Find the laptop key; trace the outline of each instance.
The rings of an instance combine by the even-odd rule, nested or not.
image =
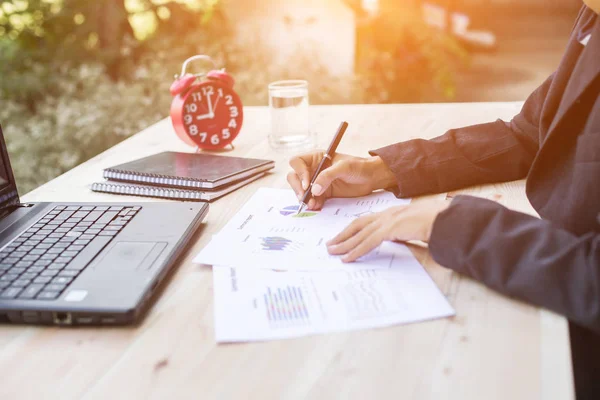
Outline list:
[[[75,212],[71,211],[63,211],[57,215],[54,219],[57,220],[65,220],[69,218]]]
[[[43,271],[38,275],[40,276],[49,277],[53,277],[57,275],[59,271],[57,270],[52,269],[48,269]]]
[[[64,267],[65,270],[76,271],[80,271],[86,268],[87,264],[77,263],[71,262],[73,263],[70,263]]]
[[[93,222],[97,220],[103,214],[102,211],[95,210],[91,212],[83,219],[83,222]]]
[[[0,292],[3,289],[8,288],[6,287],[10,286],[11,282],[0,281]]]
[[[68,277],[72,278],[77,276],[79,273],[79,271],[71,270],[65,270],[67,269],[60,271],[57,276],[60,277]]]
[[[37,260],[39,261],[35,261],[33,265],[36,266],[42,266],[42,267],[50,265],[53,262],[49,260]]]
[[[26,268],[22,267],[16,267],[16,266],[10,269],[10,273],[15,274],[23,274],[21,273],[25,272]]]
[[[47,291],[45,290],[38,294],[36,298],[40,300],[52,300],[57,298],[60,294],[59,292],[51,291]]]
[[[60,257],[56,258],[55,262],[60,263],[66,263],[70,262],[73,258],[74,257]]]
[[[51,263],[47,268],[49,270],[60,270],[64,268],[67,264],[65,263],[59,263],[53,262],[55,263]]]
[[[23,288],[27,286],[31,283],[31,280],[27,279],[19,279],[11,283],[11,287],[18,288]]]
[[[23,290],[19,296],[19,298],[26,299],[33,299],[44,287],[44,285],[40,283],[33,283],[28,286]]]
[[[61,292],[65,289],[67,285],[63,284],[56,284],[52,283],[47,285],[46,285],[45,289],[46,291]]]
[[[39,276],[40,277],[36,277],[33,281],[33,283],[41,284],[45,284],[49,283],[52,279],[51,277],[47,277]]]
[[[73,278],[69,277],[59,276],[57,277],[56,277],[51,281],[52,283],[61,284],[67,284],[71,282]]]
[[[108,223],[118,215],[119,214],[115,211],[109,211],[105,213],[95,222],[97,223],[101,223],[105,224]]]
[[[15,267],[29,267],[33,265],[33,262],[31,261],[21,261],[17,263],[16,262]]]
[[[19,275],[17,274],[10,273],[6,273],[0,277],[0,281],[6,281],[11,282],[17,279],[18,279]]]
[[[20,288],[15,288],[11,287],[6,289],[0,294],[0,298],[7,299],[13,299],[23,290]]]
[[[38,266],[32,266],[27,269],[27,272],[36,273],[36,274],[42,272],[44,269],[44,267]]]
[[[35,278],[36,276],[37,278],[38,273],[28,272],[26,272],[22,274],[19,279],[25,279],[30,280]]]

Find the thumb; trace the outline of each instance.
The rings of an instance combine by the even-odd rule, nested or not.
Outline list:
[[[335,180],[339,179],[343,179],[351,174],[351,167],[349,162],[345,161],[341,161],[334,164],[330,167],[324,170],[319,174],[314,183],[312,187],[312,194],[315,196],[319,196],[323,194],[331,185]]]

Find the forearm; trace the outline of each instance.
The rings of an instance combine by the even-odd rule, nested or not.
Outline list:
[[[436,218],[430,240],[430,252],[438,263],[475,279],[503,293],[552,310],[562,314],[577,323],[600,332],[600,236],[594,233],[579,237],[555,227],[549,222],[509,210],[491,201],[464,196],[459,196],[453,201],[451,206]]]
[[[371,152],[382,159],[395,176],[397,190],[396,194],[402,197],[410,197],[424,194],[445,192],[474,185],[520,179],[526,176],[536,152],[535,145],[522,142],[504,121],[499,121],[452,130],[437,138],[430,140],[417,139],[385,147]]]
[[[492,183],[519,179],[526,176],[539,147],[539,127],[541,122],[541,113],[547,93],[553,82],[553,74],[537,89],[531,94],[523,106],[521,112],[508,123],[500,120],[494,122],[450,130],[443,135],[431,140],[412,140],[371,151],[371,155],[380,157],[395,175],[394,192],[401,197],[410,197],[424,194],[445,192],[479,184]]]

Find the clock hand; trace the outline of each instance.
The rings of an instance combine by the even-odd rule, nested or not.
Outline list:
[[[218,105],[220,100],[222,97],[223,96],[219,95],[213,109],[213,113],[214,115],[214,111],[217,109],[217,105]]]
[[[205,96],[207,97],[209,109],[209,118],[213,118],[214,116],[214,110],[212,106],[212,102],[211,97],[210,95]]]
[[[206,119],[213,118],[213,115],[209,113],[210,114],[206,114],[195,117],[198,119],[196,120],[202,120]]]

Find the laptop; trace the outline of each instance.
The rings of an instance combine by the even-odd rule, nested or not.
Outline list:
[[[60,325],[123,325],[137,322],[147,309],[153,294],[172,268],[208,212],[207,203],[39,203],[25,204],[20,202],[2,130],[0,126],[0,322]]]

